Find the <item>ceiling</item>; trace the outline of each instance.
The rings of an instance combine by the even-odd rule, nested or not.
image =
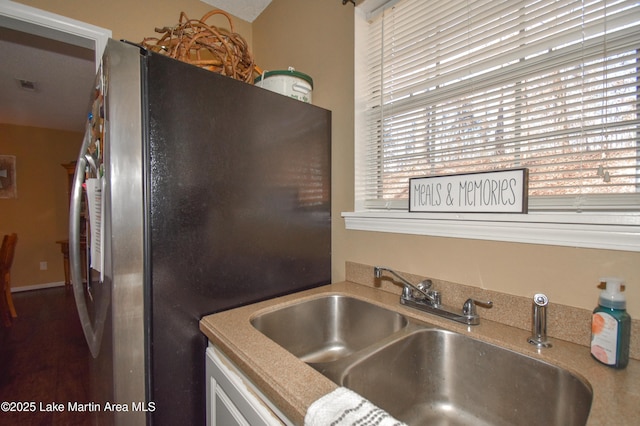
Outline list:
[[[95,71],[93,50],[34,35],[11,29],[0,27],[0,108],[0,123],[83,132]],[[20,80],[25,82],[27,89],[21,87]]]
[[[271,2],[271,0],[201,0],[204,2],[227,12],[248,22],[253,22]]]

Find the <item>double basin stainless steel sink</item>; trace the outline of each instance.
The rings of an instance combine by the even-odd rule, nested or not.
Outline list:
[[[339,385],[353,390],[408,425],[585,425],[592,401],[592,389],[588,383],[568,371],[531,357],[403,316],[399,313],[353,297],[341,295],[327,295],[303,301],[255,316],[250,322],[256,329]]]

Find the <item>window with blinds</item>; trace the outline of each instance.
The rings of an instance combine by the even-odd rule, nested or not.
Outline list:
[[[358,194],[366,208],[407,208],[408,178],[527,167],[529,171],[529,209],[584,210],[640,210],[640,142],[639,90],[640,4],[635,1],[560,0],[556,1],[401,0],[366,20],[365,75],[360,75],[358,98],[363,106],[361,131],[364,157]]]

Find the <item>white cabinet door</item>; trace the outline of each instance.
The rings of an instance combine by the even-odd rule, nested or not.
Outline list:
[[[208,417],[211,422],[207,424],[223,426],[221,425],[238,426],[250,426],[250,425],[236,407],[231,400],[226,394],[223,389],[216,381],[213,377],[210,377],[211,387],[214,393],[211,405],[211,410]]]
[[[279,426],[292,423],[281,420],[268,406],[268,401],[249,381],[244,374],[233,365],[220,351],[210,344],[206,351],[207,401],[207,426]]]

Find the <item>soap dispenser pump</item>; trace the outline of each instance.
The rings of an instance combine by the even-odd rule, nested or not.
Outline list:
[[[598,307],[593,311],[592,320],[591,353],[594,358],[604,364],[616,368],[621,369],[627,366],[629,358],[630,331],[631,327],[631,318],[626,311],[626,296],[622,293],[624,289],[623,281],[617,278],[602,278],[599,288],[603,289],[600,295]]]

